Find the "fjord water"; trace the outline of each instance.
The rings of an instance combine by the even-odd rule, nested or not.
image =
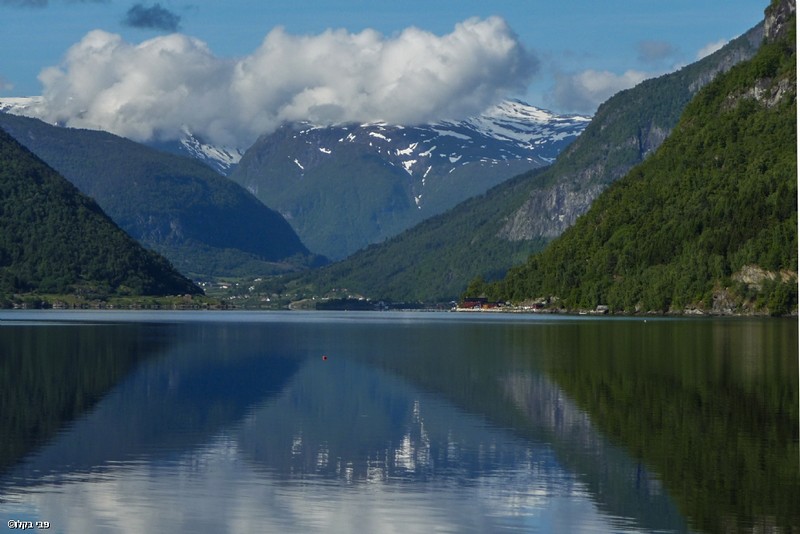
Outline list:
[[[0,317],[0,516],[3,521],[49,521],[52,532],[642,532],[790,531],[800,529],[800,473],[798,463],[798,331],[796,319],[635,319],[433,313],[1,312]]]

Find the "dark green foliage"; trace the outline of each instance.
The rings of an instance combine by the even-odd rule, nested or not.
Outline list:
[[[503,223],[503,216],[525,199],[521,192],[541,171],[536,170],[496,187],[485,194],[471,199],[443,214],[433,217],[381,244],[369,246],[344,260],[318,270],[302,273],[280,283],[271,281],[260,290],[279,293],[297,292],[301,295],[323,295],[337,288],[346,288],[352,292],[364,294],[375,300],[384,299],[399,301],[448,301],[456,298],[467,281],[477,276],[496,279],[503,275],[508,266],[522,261],[543,246],[544,240],[510,242],[496,237]]]
[[[153,252],[145,250],[116,226],[103,212],[99,206],[5,133],[0,130],[0,294],[35,292],[46,293],[81,293],[87,295],[127,294],[136,295],[197,294],[202,292],[198,287],[175,271],[165,259]]]
[[[195,160],[164,153],[105,132],[54,127],[34,119],[0,113],[0,126],[97,202],[121,228],[144,245],[163,254],[183,272],[198,276],[261,275],[309,265],[320,260],[311,255],[285,220],[239,186]]]
[[[567,306],[589,308],[606,303],[616,310],[645,310],[666,311],[692,305],[711,306],[714,293],[731,285],[731,276],[750,264],[767,271],[797,271],[797,235],[796,74],[793,30],[788,38],[764,44],[755,59],[739,65],[704,88],[686,109],[678,127],[657,152],[600,196],[587,214],[527,265],[514,269],[489,291],[494,296],[517,301],[542,296],[558,295]],[[797,306],[797,278],[766,288],[766,304],[772,313],[784,313]],[[740,304],[748,295],[737,294]]]

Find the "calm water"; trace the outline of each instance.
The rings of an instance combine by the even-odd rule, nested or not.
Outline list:
[[[51,532],[644,532],[797,531],[800,527],[800,475],[798,441],[798,322],[787,320],[717,320],[599,319],[450,314],[351,313],[0,312],[0,520],[49,521]]]

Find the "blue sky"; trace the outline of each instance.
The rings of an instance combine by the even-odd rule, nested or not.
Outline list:
[[[378,91],[374,85],[365,90],[362,82],[347,90],[306,74],[304,60],[326,48],[329,55],[320,68],[343,69],[336,55],[352,54],[359,45],[381,48],[381,62],[391,61],[395,71],[419,60],[425,63],[426,47],[442,47],[440,61],[416,68],[392,81],[430,101],[430,105],[388,118],[412,120],[439,108],[451,113],[467,112],[500,96],[515,97],[557,112],[591,114],[601,102],[619,90],[694,61],[702,51],[740,35],[762,19],[767,0],[673,0],[662,2],[563,0],[558,1],[502,0],[491,2],[467,0],[344,1],[230,0],[223,2],[165,0],[155,3],[109,0],[0,0],[0,97],[50,94],[54,100],[82,97],[116,102],[117,113],[129,97],[108,88],[130,85],[130,76],[156,76],[146,58],[133,59],[135,46],[154,40],[172,50],[192,48],[184,63],[210,61],[206,74],[189,73],[190,81],[179,79],[135,86],[140,93],[148,87],[189,87],[205,84],[210,75],[233,76],[244,67],[291,72],[293,66],[306,76],[303,87],[317,90],[281,100],[275,96],[258,100],[258,105],[281,105],[281,112],[263,117],[253,129],[309,111],[336,118],[371,118],[379,107],[399,109],[410,105],[411,95],[375,101],[344,104],[339,110],[322,106],[350,98],[343,91]],[[86,95],[74,93],[86,87],[89,68],[79,71],[101,47],[87,45],[100,39],[106,45],[114,40],[114,72],[96,63],[93,68],[109,87],[98,87],[95,80]],[[413,76],[462,61],[433,95],[420,89],[423,82]],[[513,47],[486,57],[476,53],[476,43],[489,42],[488,48],[505,46],[511,38]],[[266,57],[265,38],[270,32],[285,48]],[[189,44],[157,40],[174,32],[194,38]],[[140,128],[142,138],[167,129],[163,124]],[[230,98],[230,89],[215,89],[198,101],[206,103],[224,92]],[[299,90],[285,85],[275,89],[282,94]],[[267,72],[252,83],[271,83]],[[218,138],[225,138],[225,127],[217,122]],[[237,110],[242,115],[253,115],[253,107]],[[46,67],[51,69],[43,82],[37,79]],[[97,112],[95,122],[102,123],[107,115]],[[331,35],[329,29],[343,29],[345,34]],[[305,46],[314,52],[292,53]],[[105,32],[86,39],[96,28]],[[202,126],[211,132],[211,118]],[[364,60],[366,70],[377,66]],[[449,93],[444,84],[457,84]],[[72,46],[72,60],[65,59]],[[139,102],[137,116],[144,113]]]

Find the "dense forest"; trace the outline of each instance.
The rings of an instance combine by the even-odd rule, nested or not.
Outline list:
[[[797,307],[797,197],[795,28],[793,19],[780,38],[766,42],[752,60],[742,63],[704,88],[686,109],[675,131],[654,155],[604,192],[576,224],[525,265],[511,270],[503,280],[489,285],[476,280],[467,290],[503,300],[548,299],[568,308],[592,308],[605,304],[615,311],[680,311],[685,309],[754,311],[767,309],[773,314],[785,314]]]
[[[180,274],[162,257],[143,248],[114,224],[94,201],[79,192],[75,187],[4,132],[0,130],[0,301],[16,293],[75,293],[90,297],[106,295],[166,295],[203,293],[198,287]]]

